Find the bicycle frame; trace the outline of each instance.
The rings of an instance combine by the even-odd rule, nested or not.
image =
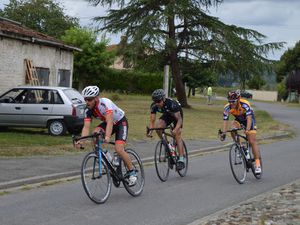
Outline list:
[[[147,126],[147,133],[150,133],[148,132],[154,130],[158,131],[162,131],[162,136],[161,140],[166,144],[167,148],[167,152],[170,157],[171,161],[172,159],[174,162],[173,161],[174,165],[177,161],[177,156],[175,160],[175,162],[174,159],[171,155],[171,151],[167,143],[168,143],[168,138],[166,137],[171,137],[173,142],[172,144],[175,145],[176,143],[176,141],[173,135],[169,133],[167,133],[164,131],[168,129],[172,130],[172,126],[169,126],[165,128],[148,128]]]
[[[95,138],[95,146],[94,144],[95,149],[94,150],[96,154],[99,158],[99,176],[101,179],[103,167],[102,164],[102,160],[104,160],[107,165],[110,172],[113,177],[117,178],[117,180],[122,181],[125,179],[123,177],[119,175],[119,170],[118,170],[121,166],[121,164],[120,163],[116,170],[110,161],[107,157],[103,150],[103,148],[102,146],[104,142],[103,143],[103,138],[100,138],[101,135],[102,137],[102,133],[95,133],[92,135],[87,136],[80,138],[82,137],[77,138],[73,137],[73,141],[76,141],[89,138]],[[96,161],[94,162],[93,171],[93,177],[95,172],[94,170]],[[115,145],[115,142],[110,142],[107,144]]]
[[[234,141],[240,148],[241,146],[241,139],[243,139],[247,144],[247,148],[249,148],[249,144],[248,139],[247,137],[238,133],[237,131],[241,130],[245,130],[242,128],[233,128],[235,129],[228,130],[223,133],[234,133]],[[220,129],[219,131],[219,136],[222,133]]]

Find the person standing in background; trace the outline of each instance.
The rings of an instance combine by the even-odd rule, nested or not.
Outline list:
[[[207,89],[207,90],[208,104],[212,104],[212,88],[210,85]]]

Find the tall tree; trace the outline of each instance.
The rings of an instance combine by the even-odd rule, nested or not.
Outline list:
[[[293,48],[288,49],[281,57],[279,62],[278,62],[276,67],[277,79],[278,82],[282,81],[285,77],[293,71],[300,71],[300,41],[298,41]]]
[[[74,27],[79,27],[79,22],[78,18],[71,17],[64,14],[63,9],[59,4],[52,0],[11,0],[0,13],[0,16],[13,20],[20,22],[27,27],[48,35],[54,37],[59,38],[66,32],[64,31]]]
[[[119,8],[109,10],[107,16],[100,17],[96,17],[95,20],[101,22],[101,29],[114,33],[122,32],[134,43],[139,47],[146,45],[148,49],[153,48],[165,53],[165,64],[169,63],[171,67],[173,79],[177,90],[177,97],[183,107],[188,106],[186,95],[180,68],[180,58],[185,57],[198,60],[201,62],[217,62],[215,65],[226,62],[225,68],[230,66],[234,69],[244,68],[244,64],[238,64],[237,59],[244,59],[246,63],[250,59],[257,58],[256,62],[263,63],[267,59],[262,55],[267,53],[271,49],[278,48],[282,45],[274,42],[262,46],[261,41],[265,36],[255,31],[233,26],[229,26],[223,23],[216,18],[208,15],[208,8],[216,6],[222,2],[222,0],[142,0],[133,0],[129,1],[119,0],[85,0],[96,5],[111,6],[113,5]],[[247,54],[237,48],[237,44],[242,47],[242,42],[248,43],[245,47]],[[247,76],[247,71],[250,67],[250,63],[245,70],[240,70],[240,76]]]
[[[91,82],[96,82],[99,77],[105,73],[108,68],[108,66],[112,64],[114,57],[113,53],[106,51],[107,41],[104,40],[100,42],[97,41],[97,37],[95,33],[90,30],[82,28],[72,28],[66,32],[62,39],[65,43],[81,48],[83,50],[80,52],[74,52],[74,72],[73,85],[79,89],[81,89],[85,86],[91,84]]]

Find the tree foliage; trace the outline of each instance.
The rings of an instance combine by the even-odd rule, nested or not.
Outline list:
[[[119,0],[85,0],[96,5],[101,5],[118,7],[109,10],[107,15],[102,17],[96,17],[95,20],[100,22],[102,29],[112,33],[116,33],[123,32],[129,39],[136,52],[146,52],[150,49],[154,49],[163,56],[165,56],[163,64],[170,63],[173,78],[177,92],[177,97],[182,106],[188,106],[181,74],[181,58],[185,57],[203,63],[210,63],[213,68],[217,68],[222,71],[232,71],[236,72],[244,83],[253,72],[264,67],[265,63],[269,62],[266,57],[267,53],[271,50],[281,48],[283,43],[273,43],[263,44],[262,41],[265,36],[256,31],[239,27],[227,25],[223,23],[217,18],[208,15],[208,8],[216,6],[222,2],[222,0],[168,0],[161,1],[157,0],[133,0],[129,1]]]
[[[74,27],[79,27],[79,19],[71,17],[64,14],[63,9],[59,4],[52,0],[10,0],[3,10],[0,10],[0,16],[16,21],[21,22],[25,26],[30,28],[53,37],[59,38],[66,32],[64,31]]]
[[[83,50],[80,52],[74,52],[74,75],[73,80],[74,86],[80,89],[84,86],[93,84],[95,82],[105,73],[108,68],[108,66],[112,64],[114,58],[114,54],[106,51],[107,41],[104,40],[100,42],[97,42],[97,37],[95,33],[90,30],[82,28],[72,28],[66,32],[62,39],[65,43],[81,48]]]
[[[282,81],[285,77],[293,71],[299,71],[300,69],[300,41],[298,41],[294,47],[287,50],[281,57],[276,67],[277,79],[278,82]]]

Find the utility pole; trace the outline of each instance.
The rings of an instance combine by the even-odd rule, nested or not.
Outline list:
[[[165,92],[167,98],[168,96],[169,98],[169,65],[165,65],[164,68],[164,79],[163,88]]]

